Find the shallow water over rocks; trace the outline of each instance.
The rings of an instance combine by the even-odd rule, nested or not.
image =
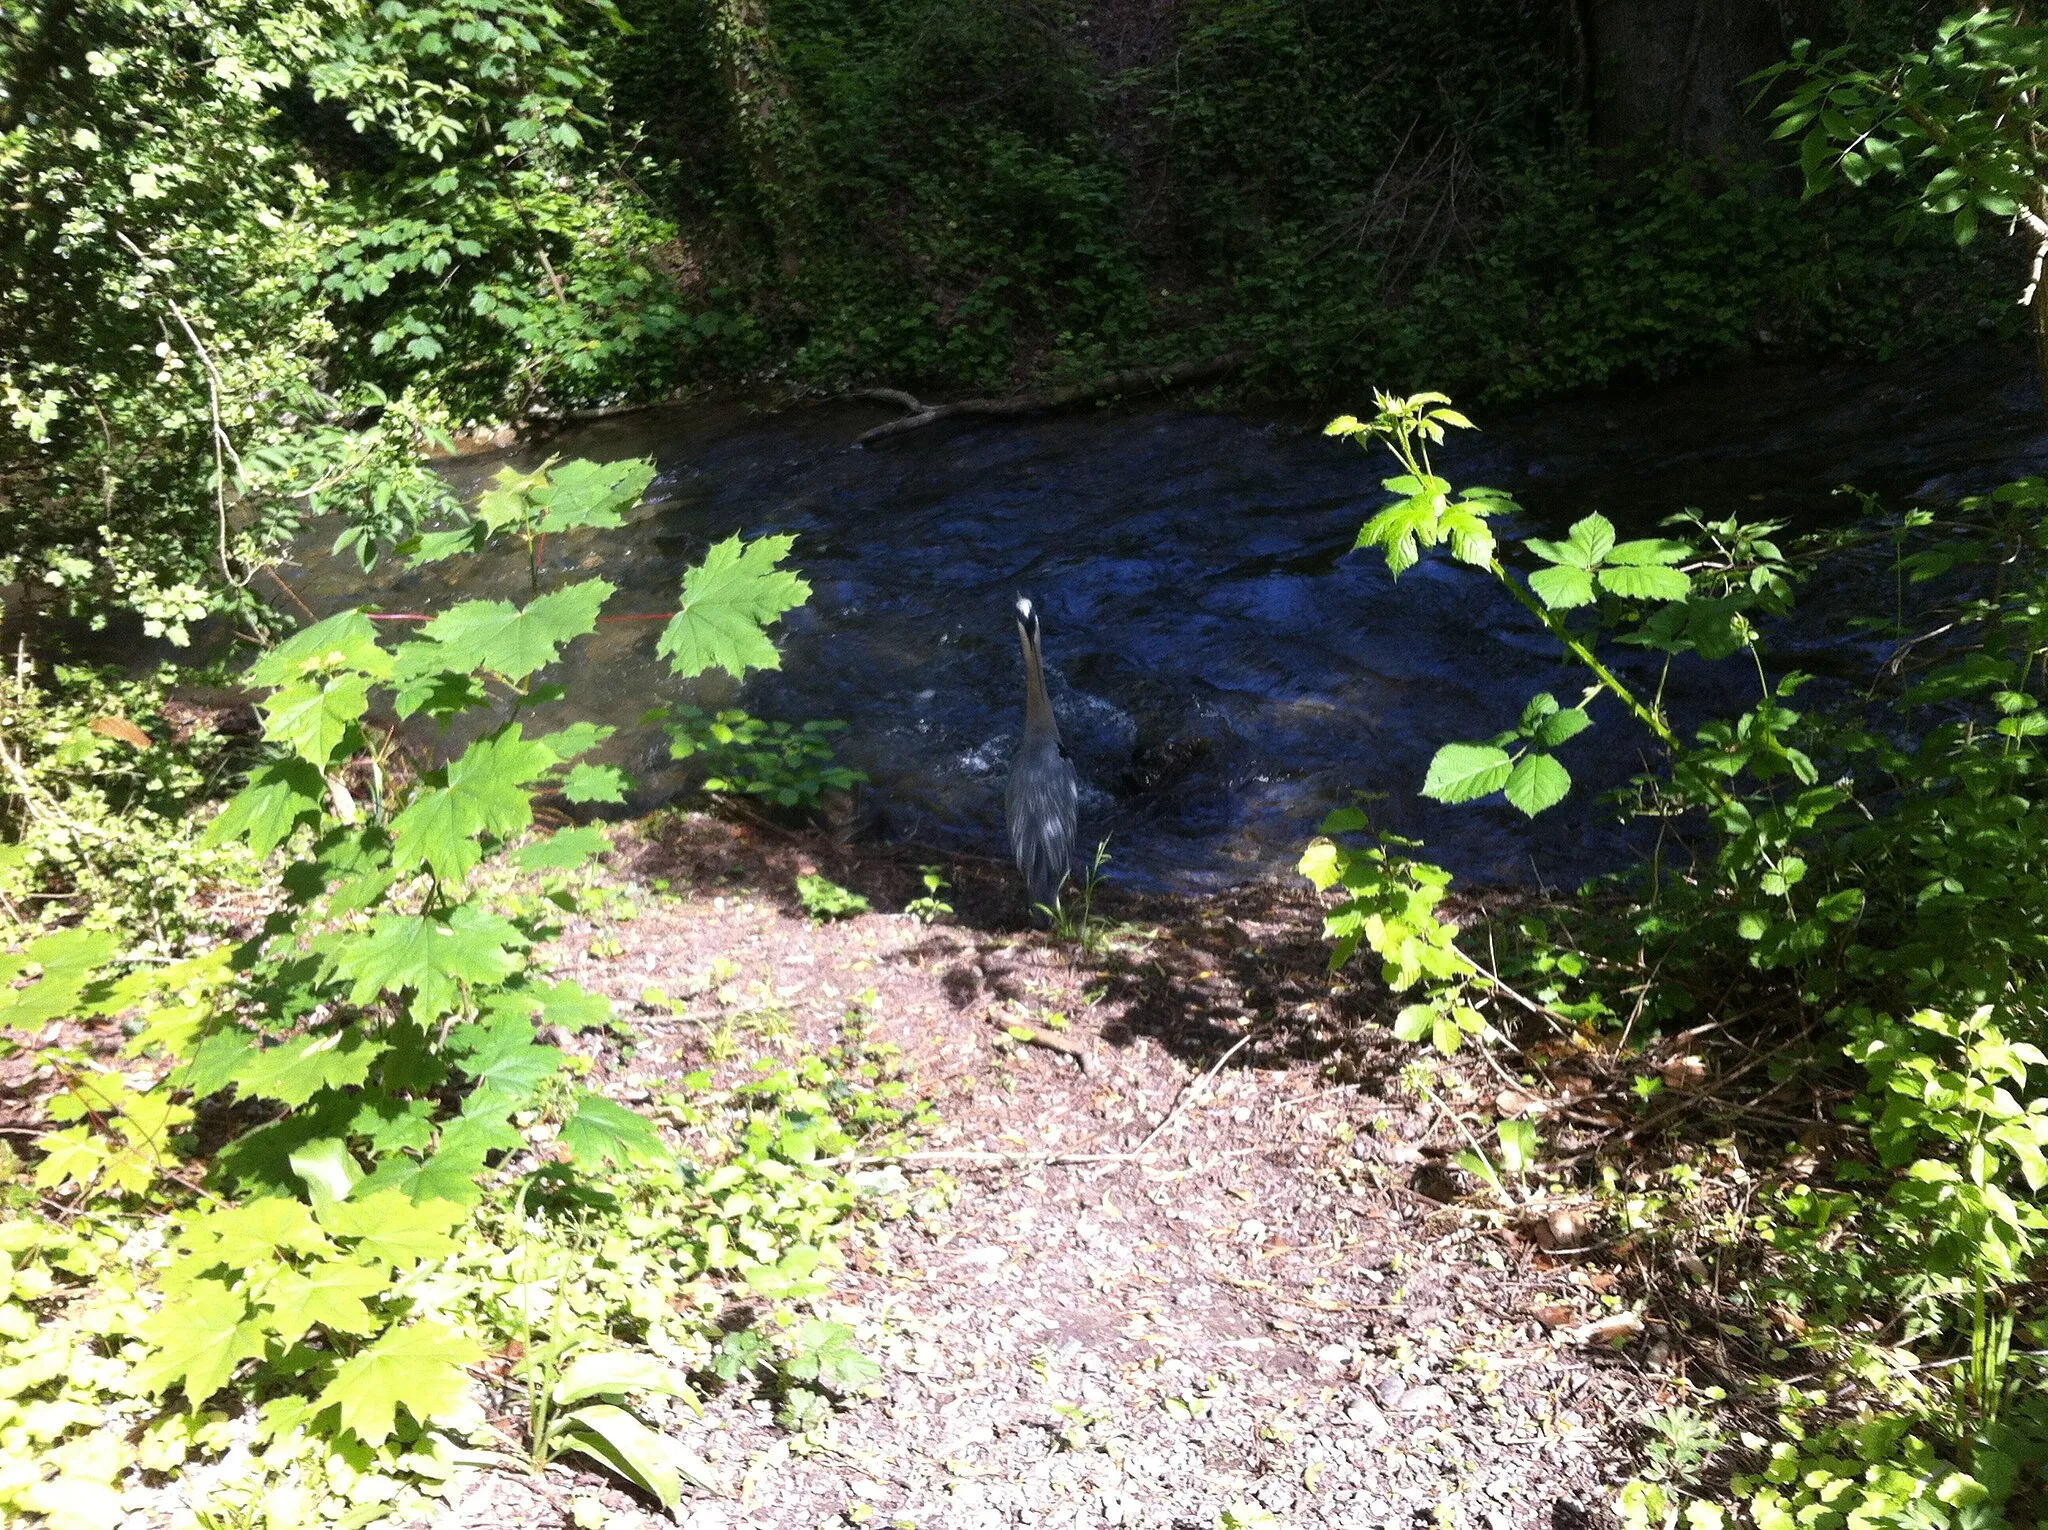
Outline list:
[[[1430,855],[1469,879],[1558,884],[1625,863],[1641,840],[1596,799],[1641,766],[1642,738],[1611,701],[1594,706],[1596,725],[1560,751],[1580,785],[1570,802],[1532,822],[1500,802],[1447,810],[1415,795],[1436,746],[1510,727],[1531,691],[1582,689],[1536,625],[1480,574],[1433,559],[1393,582],[1378,554],[1350,551],[1359,525],[1382,500],[1388,460],[1321,436],[1322,417],[1266,418],[1165,409],[940,426],[858,449],[853,440],[886,411],[848,403],[768,415],[732,406],[666,408],[584,426],[547,444],[561,455],[655,457],[661,476],[626,529],[549,539],[545,582],[601,573],[620,587],[609,614],[667,612],[683,571],[724,535],[791,532],[814,600],[784,624],[782,669],[746,683],[674,681],[654,653],[659,621],[612,623],[575,647],[557,672],[578,714],[621,726],[609,750],[655,801],[685,779],[641,714],[664,700],[743,705],[763,717],[846,719],[841,757],[868,773],[882,834],[999,855],[1003,773],[1021,720],[1021,662],[1008,608],[1017,591],[1040,603],[1055,704],[1082,775],[1083,844],[1109,836],[1117,876],[1196,891],[1292,862],[1324,812],[1365,790],[1378,823],[1427,841]],[[1530,513],[1508,536],[1543,534],[1597,508],[1630,534],[1685,506],[1813,526],[1854,512],[1837,485],[1938,502],[2048,467],[2048,445],[2029,367],[2009,352],[1975,347],[1940,360],[1874,368],[1779,366],[1474,415],[1484,430],[1437,453],[1437,467],[1456,483],[1509,489]],[[309,608],[435,612],[464,597],[525,598],[524,562],[511,556],[369,575],[311,545],[284,577]],[[1847,679],[1867,672],[1876,650],[1847,631],[1845,613],[1891,583],[1874,559],[1817,588],[1778,638],[1780,661]],[[1671,684],[1682,717],[1741,702],[1755,678],[1738,665],[1684,664]],[[468,486],[507,458],[494,455],[450,468]]]

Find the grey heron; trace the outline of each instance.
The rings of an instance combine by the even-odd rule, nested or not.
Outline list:
[[[1051,911],[1068,876],[1077,823],[1078,791],[1075,769],[1060,734],[1045,688],[1038,617],[1031,601],[1019,595],[1014,606],[1025,666],[1025,729],[1013,758],[1005,793],[1006,826],[1013,857],[1026,882],[1033,905]]]

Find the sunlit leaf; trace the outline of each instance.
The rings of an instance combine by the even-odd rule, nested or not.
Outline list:
[[[810,585],[795,573],[776,567],[793,547],[793,536],[767,536],[743,545],[737,534],[711,547],[703,564],[685,573],[678,614],[666,625],[656,648],[680,677],[690,678],[716,667],[739,679],[751,669],[779,669],[779,656],[765,629],[810,598]]]

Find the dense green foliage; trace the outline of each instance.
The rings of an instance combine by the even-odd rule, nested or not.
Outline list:
[[[610,1001],[540,971],[532,959],[608,838],[594,825],[533,837],[537,797],[617,803],[628,785],[619,769],[581,760],[606,734],[586,723],[528,738],[527,709],[560,694],[538,675],[594,627],[611,586],[593,579],[510,602],[459,603],[391,648],[359,610],[316,623],[265,654],[244,677],[261,690],[266,753],[205,835],[284,862],[273,911],[252,938],[169,964],[141,962],[123,930],[73,923],[0,960],[0,1030],[23,1035],[50,1020],[124,1019],[126,1070],[88,1046],[46,1046],[40,1061],[58,1077],[31,1184],[119,1220],[186,1198],[163,1264],[34,1215],[11,1223],[12,1292],[0,1333],[19,1342],[0,1405],[0,1502],[78,1527],[116,1524],[136,1476],[224,1448],[208,1404],[227,1388],[262,1407],[248,1489],[379,1504],[443,1480],[482,1427],[465,1369],[516,1339],[531,1468],[578,1451],[674,1508],[684,1481],[713,1487],[708,1468],[648,1418],[697,1399],[688,1371],[738,1382],[767,1368],[794,1429],[810,1429],[878,1374],[845,1324],[792,1308],[829,1290],[834,1235],[856,1210],[864,1183],[819,1161],[915,1115],[850,1013],[842,1052],[760,1071],[730,1100],[701,1078],[669,1102],[671,1123],[694,1130],[735,1117],[685,1166],[647,1118],[575,1083],[572,1056],[540,1037],[612,1025]],[[765,629],[810,593],[781,563],[789,539],[730,540],[687,574],[663,643],[679,676],[717,667],[734,676],[779,662]],[[453,556],[508,534],[615,524],[652,478],[647,463],[577,464],[501,477],[471,526],[421,539],[415,557]],[[483,726],[438,764],[414,758],[391,719],[471,715]],[[711,1323],[727,1281],[774,1305],[778,1323],[730,1334]],[[90,728],[62,730],[58,753],[148,745],[126,717],[108,740]],[[55,1272],[102,1288],[82,1317],[50,1322],[38,1304],[68,1295]],[[90,1432],[109,1416],[145,1425],[139,1451]],[[158,773],[127,787],[136,803],[192,783]],[[201,1131],[222,1136],[198,1185],[186,1169]],[[164,854],[190,848],[159,830]],[[177,1392],[182,1412],[148,1405]],[[306,1517],[266,1508],[273,1525]]]
[[[311,517],[334,512],[364,558],[449,506],[417,450],[459,427],[765,377],[813,389],[865,382],[1001,390],[1037,376],[1088,377],[1136,364],[1232,356],[1266,393],[1322,395],[1425,377],[1495,398],[1682,368],[1775,345],[1888,352],[2011,323],[1995,258],[1957,266],[1928,232],[1895,244],[1878,210],[1837,200],[1801,207],[1770,170],[1657,164],[1624,173],[1587,152],[1559,16],[1539,4],[1200,0],[1171,14],[1114,7],[1095,18],[1028,0],[790,0],[589,0],[380,5],[341,0],[205,8],[56,0],[0,18],[0,166],[16,200],[0,227],[1,573],[34,605],[100,621],[121,610],[177,643],[209,612],[269,628],[259,571]],[[1892,15],[1850,17],[1852,47]]]
[[[2042,899],[2043,717],[2040,663],[2048,611],[2048,484],[2029,478],[1937,520],[1923,512],[1851,539],[1892,542],[1901,608],[1874,625],[1899,645],[1868,705],[1802,716],[1787,704],[1809,676],[1771,671],[1767,632],[1806,579],[1845,553],[1840,536],[1781,551],[1776,528],[1678,518],[1671,537],[1619,542],[1604,517],[1586,516],[1563,541],[1529,538],[1521,570],[1504,565],[1491,522],[1515,507],[1495,490],[1457,490],[1430,470],[1428,446],[1469,423],[1435,394],[1332,422],[1331,434],[1385,442],[1404,471],[1384,486],[1398,498],[1359,532],[1397,576],[1433,546],[1492,577],[1541,621],[1589,681],[1575,707],[1537,694],[1515,727],[1483,742],[1445,744],[1422,790],[1449,803],[1500,794],[1532,816],[1563,800],[1572,781],[1552,749],[1592,726],[1640,725],[1662,757],[1632,796],[1672,837],[1656,864],[1575,910],[1464,942],[1440,911],[1450,878],[1394,846],[1317,841],[1301,865],[1317,886],[1344,892],[1328,921],[1336,965],[1369,947],[1393,990],[1410,997],[1394,1028],[1445,1053],[1515,1032],[1529,1010],[1580,1029],[1594,1045],[1713,1011],[1730,970],[1748,970],[1782,1023],[1821,1035],[1862,1074],[1835,1162],[1777,1175],[1759,1209],[1711,1232],[1715,1243],[1767,1248],[1739,1291],[1750,1311],[1794,1314],[1800,1348],[1828,1383],[1809,1395],[1788,1382],[1775,1391],[1792,1438],[1736,1490],[1765,1530],[1864,1505],[1854,1522],[1989,1526],[2024,1522],[2048,1457],[2048,1420],[2035,1366],[2048,1326],[2034,1293],[2048,1211],[2048,955]],[[1752,707],[1679,736],[1662,699],[1617,675],[1612,643],[1672,659],[1687,652],[1755,672]],[[1459,1160],[1503,1195],[1505,1179],[1543,1170],[1532,1123],[1503,1120],[1496,1149]],[[1680,1503],[1664,1486],[1645,1486],[1623,1505],[1635,1524],[1675,1523]],[[1695,1236],[1646,1202],[1625,1212],[1637,1233],[1672,1245]],[[1852,1400],[1864,1415],[1802,1440],[1804,1415],[1834,1426]],[[1364,815],[1347,810],[1325,826],[1335,836],[1366,829]],[[1718,1509],[1699,1504],[1688,1523],[1718,1523]]]

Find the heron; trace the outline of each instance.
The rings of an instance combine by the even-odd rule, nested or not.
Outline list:
[[[1012,761],[1005,794],[1006,826],[1013,857],[1026,882],[1033,906],[1051,911],[1068,876],[1077,823],[1078,792],[1075,768],[1061,737],[1046,691],[1041,653],[1039,620],[1031,600],[1019,595],[1014,606],[1025,666],[1025,729]]]

